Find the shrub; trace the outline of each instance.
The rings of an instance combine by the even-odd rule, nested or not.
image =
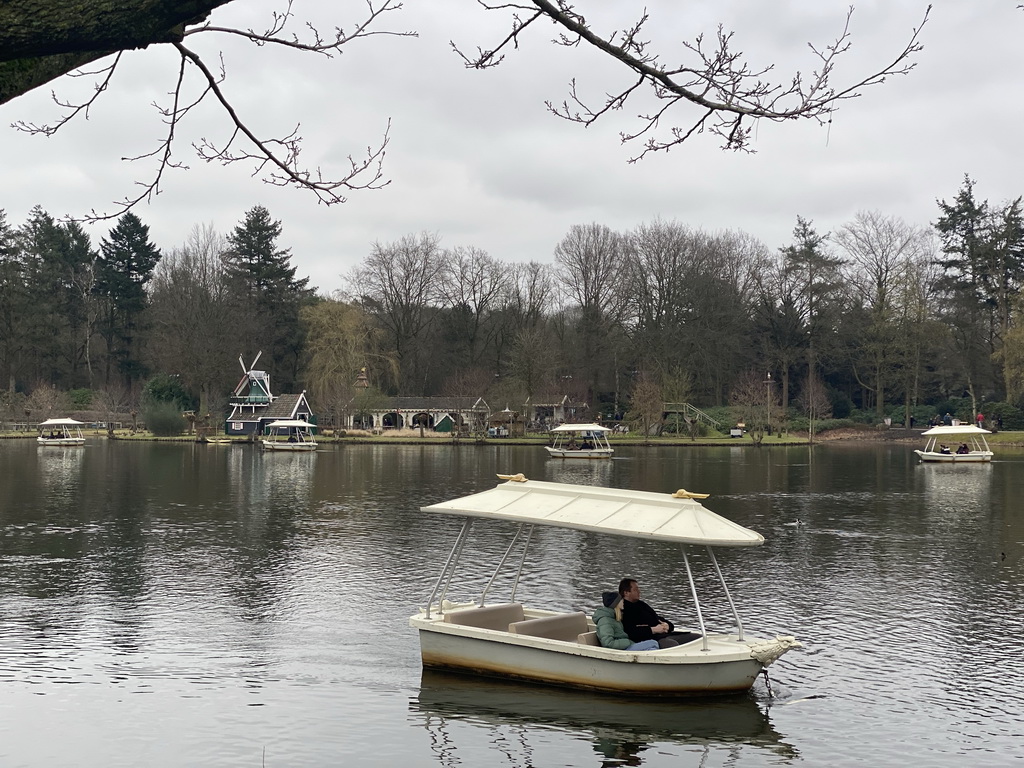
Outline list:
[[[1001,419],[1002,423],[1002,429],[1007,430],[1024,430],[1024,411],[1006,402],[994,402],[984,404],[983,412],[986,420],[986,426],[994,426],[996,419]]]
[[[149,380],[143,388],[142,397],[144,407],[159,403],[172,403],[177,411],[195,409],[195,404],[192,398],[186,391],[177,376],[165,374],[158,374]]]
[[[75,410],[84,410],[91,407],[94,393],[91,389],[83,388],[85,389],[75,389],[68,392],[68,397],[72,405]]]
[[[175,403],[167,402],[158,402],[147,405],[143,412],[143,418],[148,429],[153,435],[160,437],[168,437],[181,435],[187,429],[187,423],[182,416],[179,408]]]

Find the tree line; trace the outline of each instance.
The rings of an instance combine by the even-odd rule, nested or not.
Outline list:
[[[307,390],[314,407],[329,419],[382,395],[483,396],[496,409],[571,397],[602,418],[640,417],[652,402],[689,402],[704,406],[764,404],[818,419],[846,416],[854,409],[903,421],[920,408],[965,398],[974,413],[986,402],[1024,406],[1024,331],[1019,322],[1024,243],[1020,199],[993,205],[976,197],[974,182],[967,176],[952,201],[938,200],[935,223],[923,228],[877,211],[864,211],[831,233],[798,216],[790,243],[774,249],[742,231],[709,232],[659,218],[620,233],[598,223],[574,225],[553,248],[553,259],[505,264],[478,247],[444,247],[440,234],[425,232],[374,244],[361,262],[343,276],[343,289],[327,297],[297,277],[290,250],[279,247],[283,227],[261,205],[250,209],[228,235],[196,226],[180,245],[166,252],[156,248],[139,216],[126,212],[96,248],[78,223],[58,221],[37,207],[21,227],[10,226],[0,210],[0,363],[8,405],[54,390],[125,404],[137,403],[142,393],[174,393],[182,406],[220,414],[245,362],[262,350],[261,367],[271,372],[275,392]],[[353,387],[361,370],[372,385],[368,390]]]

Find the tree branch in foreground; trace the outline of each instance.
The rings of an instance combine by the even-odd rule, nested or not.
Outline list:
[[[548,109],[557,116],[589,127],[608,112],[622,110],[630,98],[641,92],[661,102],[657,109],[637,114],[638,129],[620,134],[622,143],[642,142],[642,149],[629,162],[635,162],[652,152],[666,151],[705,131],[724,139],[723,149],[750,151],[752,123],[760,119],[780,122],[808,118],[822,124],[829,121],[839,102],[860,96],[865,88],[882,83],[889,76],[909,73],[917,64],[910,59],[923,48],[919,38],[931,10],[929,4],[919,25],[911,29],[909,40],[888,65],[846,86],[831,85],[838,58],[850,49],[851,6],[839,37],[824,47],[809,46],[819,64],[808,76],[797,71],[788,83],[765,80],[774,66],[752,67],[732,47],[733,34],[719,28],[713,45],[706,45],[703,34],[681,46],[689,62],[671,67],[662,64],[659,55],[650,51],[650,42],[641,37],[650,17],[646,11],[631,25],[601,37],[568,0],[531,0],[527,3],[493,3],[477,0],[486,10],[512,12],[512,31],[492,49],[479,49],[474,57],[465,56],[453,42],[452,46],[471,68],[483,69],[502,63],[504,50],[517,47],[519,37],[529,25],[543,15],[562,29],[553,44],[575,48],[584,43],[614,58],[635,74],[632,83],[618,92],[605,95],[602,102],[591,105],[580,95],[575,78],[569,85],[569,97],[560,104],[547,103]],[[698,108],[697,116],[679,125],[663,126],[676,107],[685,102]]]

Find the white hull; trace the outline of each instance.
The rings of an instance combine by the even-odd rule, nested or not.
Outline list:
[[[605,449],[578,450],[562,449],[549,446],[544,446],[551,457],[557,458],[601,459],[613,457],[614,449],[609,448]]]
[[[37,441],[39,445],[56,447],[79,446],[83,446],[85,443],[85,438],[48,438],[38,437]]]
[[[792,646],[786,638],[769,641],[751,638],[740,641],[736,635],[714,634],[708,637],[708,650],[704,652],[702,639],[674,648],[657,651],[631,652],[446,623],[434,616],[429,620],[422,612],[409,620],[419,631],[423,667],[531,681],[566,687],[614,693],[661,696],[688,696],[747,691],[764,668]]]
[[[272,451],[303,452],[315,451],[317,448],[317,443],[292,443],[281,441],[263,440],[263,449]]]
[[[986,452],[974,452],[963,454],[959,454],[953,453],[947,454],[929,451],[915,450],[915,452],[923,462],[966,463],[990,462],[994,454],[990,451]]]

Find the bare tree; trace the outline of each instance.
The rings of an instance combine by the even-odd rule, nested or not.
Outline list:
[[[859,335],[857,358],[853,360],[855,377],[861,385],[875,394],[876,412],[880,420],[884,414],[888,384],[895,379],[906,358],[903,342],[909,340],[903,329],[895,321],[900,312],[899,302],[905,295],[900,289],[906,278],[906,272],[930,252],[931,235],[928,231],[876,211],[861,211],[852,221],[833,233],[832,240],[845,254],[847,259],[842,268],[845,282],[853,300],[867,313],[868,325]],[[866,368],[866,375],[861,375],[861,368]]]
[[[625,416],[627,420],[637,425],[644,436],[646,441],[652,434],[660,432],[664,415],[664,394],[657,374],[641,371],[638,376],[631,395],[631,407]]]
[[[748,433],[756,444],[760,444],[771,429],[773,413],[778,406],[776,389],[770,373],[763,374],[755,369],[748,369],[737,378],[731,390],[731,403],[740,409],[742,421],[747,425]]]
[[[426,373],[422,364],[429,351],[429,341],[426,336],[437,319],[437,310],[441,300],[441,286],[444,273],[444,262],[439,235],[425,232],[417,236],[408,235],[393,243],[374,243],[371,253],[348,277],[348,292],[367,313],[374,317],[387,334],[387,346],[395,354],[400,370],[400,388],[407,393],[423,391],[422,378]]]
[[[34,387],[25,404],[25,408],[30,411],[37,421],[42,421],[62,414],[69,410],[70,404],[67,394],[58,390],[49,383],[41,382]]]
[[[629,293],[621,289],[624,273],[624,237],[602,225],[593,223],[588,225],[574,225],[555,249],[554,254],[558,272],[576,319],[575,325],[580,341],[576,357],[576,368],[585,372],[588,389],[588,399],[592,404],[594,393],[600,383],[600,375],[610,370],[607,357],[611,332],[621,322]]]
[[[460,363],[472,367],[478,365],[498,330],[495,315],[499,308],[507,279],[507,271],[502,264],[480,249],[458,247],[445,252],[443,260],[443,273],[440,285],[442,300],[448,311],[448,323],[452,337],[458,340],[461,346]],[[500,351],[495,362],[495,373],[500,373]]]
[[[392,383],[396,377],[395,361],[379,352],[380,344],[377,337],[382,333],[373,326],[372,320],[357,306],[338,301],[327,300],[301,308],[301,318],[306,330],[306,361],[304,377],[314,401],[338,416],[347,415],[360,392],[355,385],[359,372],[371,364],[376,373],[375,379]]]
[[[231,385],[233,375],[237,373],[232,355],[239,318],[229,292],[222,258],[227,246],[224,238],[209,225],[194,227],[183,245],[162,258],[156,268],[151,288],[151,304],[148,310],[154,333],[151,348],[157,370],[179,374],[184,385],[199,394],[201,419],[210,411],[214,393]]]

